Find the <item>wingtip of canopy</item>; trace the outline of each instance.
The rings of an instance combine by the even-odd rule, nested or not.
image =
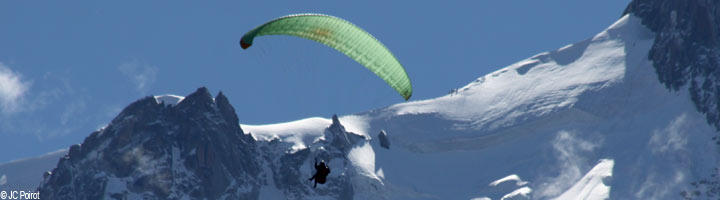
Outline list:
[[[240,46],[243,48],[241,49],[245,49],[249,48],[252,44],[245,43],[243,40],[240,40]]]
[[[404,96],[405,101],[408,101],[409,99],[412,95],[413,94],[408,94],[410,95]]]

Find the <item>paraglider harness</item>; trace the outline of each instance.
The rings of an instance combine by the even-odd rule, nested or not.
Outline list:
[[[323,160],[322,159],[319,165],[317,162],[317,157],[315,160],[315,165],[316,173],[308,180],[310,181],[315,180],[314,187],[315,189],[318,183],[323,184],[326,182],[326,178],[327,176],[330,172],[330,170]]]

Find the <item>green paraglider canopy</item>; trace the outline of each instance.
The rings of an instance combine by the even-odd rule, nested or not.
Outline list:
[[[249,48],[253,43],[254,38],[258,36],[269,35],[286,35],[299,37],[309,39],[324,44],[337,50],[358,62],[377,75],[404,97],[407,101],[412,94],[412,87],[406,71],[392,53],[380,42],[374,37],[362,29],[345,20],[331,16],[319,14],[297,14],[286,16],[270,21],[255,28],[246,33],[239,42],[243,49]]]

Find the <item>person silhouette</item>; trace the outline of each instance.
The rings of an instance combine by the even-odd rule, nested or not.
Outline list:
[[[315,165],[316,173],[308,180],[310,181],[315,180],[313,189],[314,187],[315,189],[318,183],[323,184],[326,182],[327,175],[331,172],[329,168],[322,159],[319,165],[316,158],[315,161]]]

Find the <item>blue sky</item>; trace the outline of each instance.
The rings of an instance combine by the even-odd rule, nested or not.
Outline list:
[[[404,100],[381,80],[357,63],[332,49],[311,41],[291,37],[273,36],[258,38],[251,49],[243,51],[238,44],[239,38],[248,30],[268,20],[288,14],[312,12],[333,15],[350,21],[370,32],[390,49],[405,67],[414,86],[413,101],[446,95],[453,88],[459,88],[483,75],[536,54],[589,38],[618,19],[629,0],[588,1],[442,1],[366,1],[215,1],[211,2],[167,1],[0,1],[0,162],[38,155],[79,143],[93,131],[107,124],[123,107],[144,96],[166,94],[185,95],[204,85],[215,94],[221,90],[230,98],[242,124],[264,124],[288,121],[317,116],[326,117],[356,113],[400,103]]]

